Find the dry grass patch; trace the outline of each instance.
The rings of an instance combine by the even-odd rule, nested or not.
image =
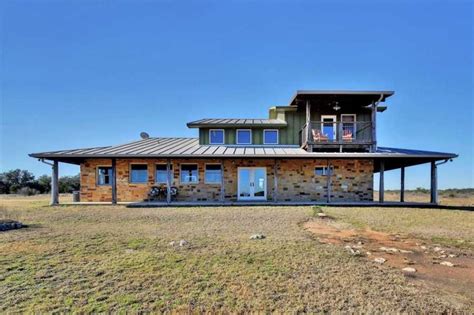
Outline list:
[[[325,207],[324,211],[328,214],[336,218],[338,221],[347,223],[357,228],[370,228],[376,230],[394,233],[402,233],[416,237],[425,239],[445,245],[463,248],[474,249],[474,212],[468,211],[429,209],[403,208],[359,208],[355,207],[349,208]]]
[[[125,310],[132,311],[228,311],[232,312],[263,311],[296,312],[300,311],[393,312],[467,311],[467,306],[453,304],[450,300],[434,291],[410,285],[401,273],[372,264],[362,259],[350,255],[339,247],[321,244],[302,228],[303,223],[311,218],[311,207],[225,207],[129,209],[121,206],[73,206],[53,208],[29,204],[18,206],[10,204],[9,208],[30,228],[0,234],[0,312],[96,312]],[[267,238],[263,240],[249,240],[249,235],[262,232]],[[170,241],[188,240],[189,246],[169,246]]]

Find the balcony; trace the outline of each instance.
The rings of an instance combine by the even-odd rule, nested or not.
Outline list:
[[[300,146],[309,151],[339,150],[341,152],[345,150],[362,151],[370,150],[374,143],[372,125],[373,127],[372,121],[339,122],[341,121],[311,121],[309,124],[310,131],[306,123],[300,131]]]

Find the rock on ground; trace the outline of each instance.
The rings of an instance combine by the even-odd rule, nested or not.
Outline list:
[[[251,241],[252,240],[256,240],[265,239],[266,237],[265,235],[261,234],[254,234],[250,236]]]
[[[381,264],[385,263],[386,259],[385,259],[381,257],[378,257],[374,259],[375,262]]]

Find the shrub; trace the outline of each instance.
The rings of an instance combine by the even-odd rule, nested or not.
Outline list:
[[[23,187],[18,190],[17,191],[18,194],[25,196],[29,196],[38,194],[39,192],[38,190],[33,188],[27,187]]]

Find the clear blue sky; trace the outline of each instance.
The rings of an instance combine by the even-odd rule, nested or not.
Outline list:
[[[374,89],[395,90],[396,94],[386,103],[390,109],[378,116],[378,137],[379,145],[459,153],[460,158],[439,168],[440,187],[474,187],[473,138],[473,4],[469,1],[377,1],[371,2],[335,1],[198,1],[177,3],[173,1],[7,1],[0,3],[1,18],[1,171],[16,168],[28,169],[39,175],[50,172],[50,168],[26,155],[32,152],[117,144],[137,139],[142,130],[154,136],[196,136],[197,131],[186,127],[185,122],[206,117],[266,117],[269,105],[286,105],[296,89]],[[407,169],[407,187],[429,186],[429,167],[421,166]],[[387,182],[389,188],[398,188],[398,172],[389,172]],[[61,165],[61,176],[79,172],[77,167]]]

